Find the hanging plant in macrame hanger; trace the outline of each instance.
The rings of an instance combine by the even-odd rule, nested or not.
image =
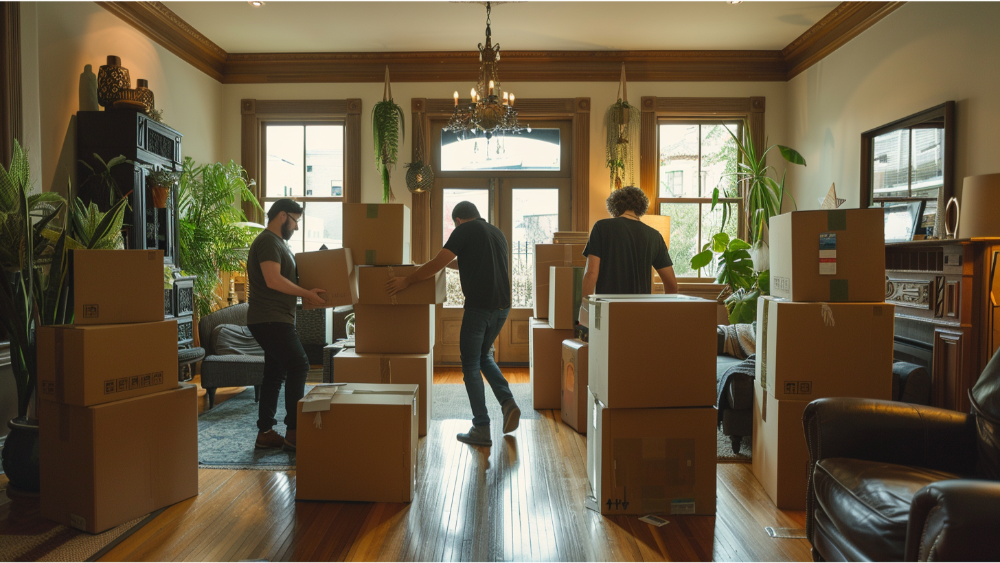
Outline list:
[[[605,125],[607,134],[606,145],[607,166],[610,172],[611,189],[615,190],[628,185],[634,185],[633,160],[634,151],[637,150],[641,115],[639,109],[628,103],[625,65],[623,62],[617,101],[608,108],[605,117]]]
[[[431,189],[433,185],[435,177],[433,169],[429,163],[424,163],[423,149],[424,147],[423,130],[420,120],[414,119],[415,142],[414,153],[414,161],[405,165],[407,169],[406,177],[406,183],[408,190],[412,193],[424,193]]]
[[[390,168],[395,166],[397,162],[399,141],[401,136],[405,135],[405,122],[402,108],[393,102],[392,98],[388,66],[386,68],[383,101],[375,104],[372,113],[372,124],[377,171],[381,174],[383,186],[383,204],[395,199],[390,183]]]

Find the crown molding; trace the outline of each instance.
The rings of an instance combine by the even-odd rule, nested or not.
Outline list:
[[[627,63],[629,79],[633,81],[787,81],[821,60],[899,7],[903,2],[844,2],[782,50],[626,51],[504,51],[503,72],[505,80],[522,82],[619,81],[621,62]],[[446,82],[466,80],[478,72],[478,53],[471,51],[349,53],[227,53],[160,2],[97,2],[103,7],[193,66],[225,84],[276,83],[378,83],[384,80],[385,67],[389,66],[394,82]]]

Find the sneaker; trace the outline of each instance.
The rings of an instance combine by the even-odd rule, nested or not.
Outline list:
[[[472,426],[468,433],[461,433],[457,435],[457,440],[467,444],[479,446],[491,446],[492,444],[490,430],[490,426]]]
[[[284,438],[272,429],[266,430],[268,431],[258,433],[255,444],[255,448],[260,449],[281,448],[284,442]]]
[[[287,429],[284,439],[283,445],[283,449],[290,451],[296,451],[296,430],[292,429]]]
[[[502,405],[503,421],[503,433],[508,433],[512,432],[518,428],[520,415],[520,410],[513,399],[510,399]]]

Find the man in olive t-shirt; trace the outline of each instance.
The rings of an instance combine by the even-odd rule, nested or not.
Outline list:
[[[295,316],[298,296],[309,304],[322,305],[326,300],[318,294],[325,292],[321,289],[307,290],[297,285],[298,278],[294,256],[286,243],[297,229],[303,208],[291,199],[282,199],[275,202],[268,211],[268,225],[255,239],[248,252],[247,273],[249,288],[247,319],[248,328],[265,353],[264,373],[259,402],[258,434],[255,444],[256,448],[283,448],[295,450],[297,403],[304,394],[305,379],[310,367],[307,356],[295,330]],[[279,393],[285,381],[285,423],[287,430],[284,437],[273,430]]]

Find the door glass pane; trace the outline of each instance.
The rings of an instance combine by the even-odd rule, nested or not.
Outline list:
[[[302,224],[299,225],[299,230],[295,231],[292,237],[288,242],[290,248],[293,253],[303,252],[303,237]],[[264,221],[268,220],[267,219],[266,215],[268,211],[273,204],[273,201],[265,201],[263,205],[265,213]]]
[[[719,188],[721,197],[736,197],[736,186],[735,177],[737,161],[737,151],[736,144],[730,132],[735,135],[739,133],[739,123],[707,123],[701,125],[701,139],[702,145],[701,170],[702,184],[700,190],[701,197],[711,197],[714,189]]]
[[[687,197],[698,197],[699,183],[699,125],[692,125],[663,123],[659,128],[660,163],[659,172],[659,198]]]
[[[660,203],[660,215],[670,216],[670,238],[668,251],[671,258],[676,276],[681,277],[697,277],[697,272],[691,269],[690,264],[691,259],[700,249],[698,237],[699,203]]]
[[[938,192],[943,186],[944,171],[943,166],[944,129],[914,129],[912,133],[913,151],[911,178],[911,196],[916,197],[936,197]]]
[[[552,243],[553,235],[558,229],[559,217],[559,190],[555,188],[512,189],[512,238],[510,242],[511,260],[511,291],[512,307],[533,307],[533,261],[534,245],[538,243]]]
[[[456,189],[442,189],[443,214],[442,219],[442,245],[446,244],[455,227],[452,217],[452,211],[457,204],[463,201],[468,201],[474,204],[483,218],[488,220],[490,213],[490,191],[485,189],[469,189],[460,188]],[[461,289],[460,277],[457,271],[446,267],[447,296],[444,306],[460,307],[464,305],[464,296]]]
[[[300,125],[266,125],[266,197],[287,197],[303,195],[304,164],[304,127]]]
[[[701,237],[697,247],[699,252],[703,245],[719,232],[722,225],[723,213],[723,204],[718,204],[713,212],[711,203],[701,203],[702,223]],[[738,222],[735,215],[738,209],[736,204],[730,204],[728,210],[729,214],[726,219],[725,231],[731,239],[736,238]],[[700,277],[716,278],[718,271],[714,259],[709,265],[701,270]]]
[[[909,142],[910,138],[910,131],[905,129],[880,135],[873,140],[873,198],[896,197],[908,197]]]
[[[316,202],[306,201],[304,205],[304,212],[299,227],[304,239],[304,251],[313,251],[318,250],[325,245],[327,249],[333,249],[342,248],[342,202]]]
[[[442,130],[441,137],[441,171],[483,171],[506,170],[541,171],[559,171],[561,164],[560,129],[548,128],[532,128],[530,132],[524,131],[518,134],[493,137],[489,141],[481,134],[477,136],[463,135]]]
[[[329,197],[343,197],[343,167],[344,127],[340,125],[311,125],[306,127],[306,149],[305,153],[306,175],[306,196]]]

